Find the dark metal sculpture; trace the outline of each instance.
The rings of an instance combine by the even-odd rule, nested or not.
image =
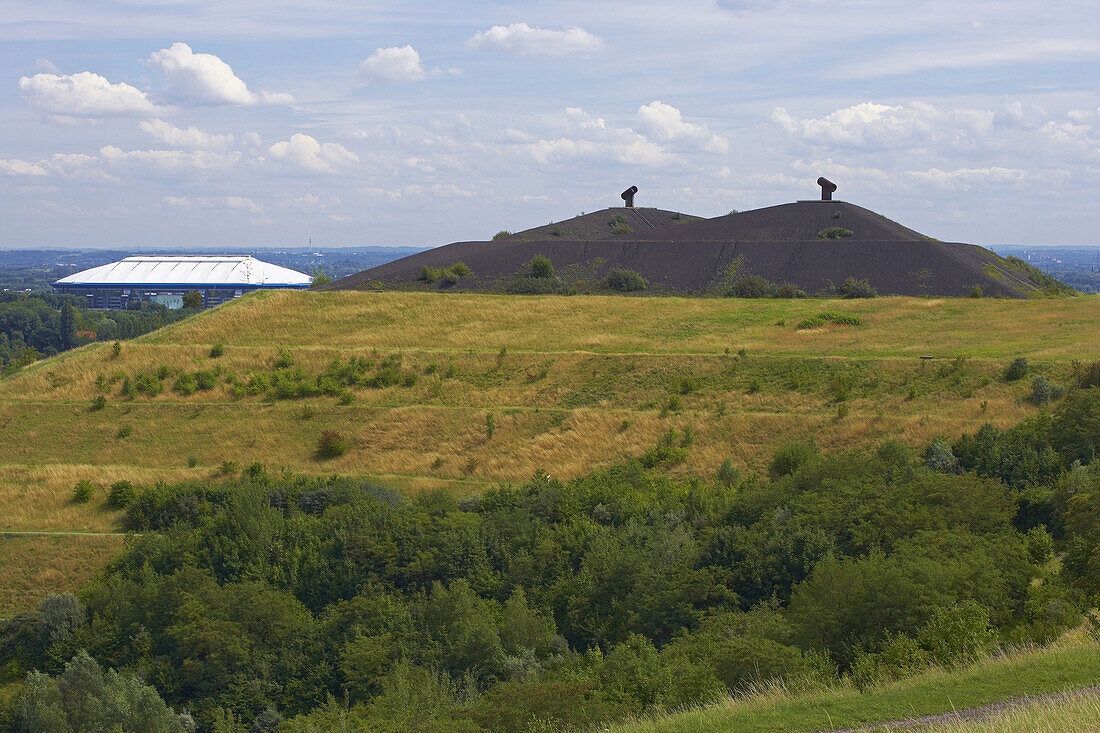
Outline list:
[[[637,186],[632,186],[621,193],[621,197],[624,201],[627,208],[634,208],[634,196],[638,191]]]
[[[818,177],[817,184],[822,188],[821,199],[823,201],[832,201],[832,193],[837,190],[837,185],[823,177]]]

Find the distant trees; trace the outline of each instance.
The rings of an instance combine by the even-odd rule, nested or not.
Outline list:
[[[183,307],[186,309],[201,309],[203,304],[202,294],[197,291],[191,291],[183,295],[182,299]]]

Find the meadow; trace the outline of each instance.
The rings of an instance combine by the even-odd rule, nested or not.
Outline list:
[[[1003,428],[1037,411],[1027,400],[1033,374],[1063,384],[1100,353],[1096,298],[1036,300],[883,298],[868,300],[766,300],[340,292],[259,292],[131,341],[94,344],[39,362],[0,382],[0,531],[118,532],[118,513],[103,504],[108,485],[124,479],[140,485],[205,477],[254,462],[307,474],[370,477],[406,491],[442,488],[459,495],[524,480],[540,469],[566,479],[642,454],[671,429],[690,438],[691,450],[685,461],[666,470],[675,475],[711,476],[727,458],[742,471],[760,471],[777,447],[793,440],[813,440],[824,452],[862,449],[891,436],[918,448],[937,436],[954,437],[989,422]],[[97,564],[88,537],[58,535],[49,543],[8,534],[0,538],[7,578],[0,577],[0,616],[26,607],[27,595],[8,591],[18,579],[33,577],[40,592],[76,588]],[[271,376],[284,353],[307,379],[354,358],[371,364],[363,378],[391,364],[396,382],[356,383],[331,394],[286,398],[244,389],[258,374]],[[326,429],[341,434],[350,447],[342,456],[318,461],[317,440]],[[189,393],[175,387],[181,375],[215,371],[212,386]],[[1021,355],[1031,363],[1028,379],[1003,381],[1004,366]],[[159,391],[123,394],[124,383],[158,373]],[[88,504],[72,503],[73,485],[84,478],[98,490]],[[821,313],[838,314],[859,325],[819,319],[816,328],[798,327]],[[40,577],[31,571],[48,560],[55,571]]]

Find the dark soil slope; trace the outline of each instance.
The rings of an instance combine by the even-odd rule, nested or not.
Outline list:
[[[650,293],[720,293],[738,279],[756,275],[778,284],[792,284],[809,294],[834,294],[847,278],[865,279],[882,295],[968,295],[978,287],[985,296],[1026,297],[1030,294],[1048,292],[1055,281],[1017,261],[1007,260],[980,246],[933,241],[867,209],[843,202],[810,202],[788,204],[703,220],[654,209],[610,209],[549,226],[561,228],[562,236],[546,235],[546,226],[493,242],[459,242],[423,252],[336,281],[323,289],[354,289],[388,287],[530,292],[531,281],[523,282],[530,260],[538,253],[549,258],[565,289],[575,285],[582,293],[597,288],[599,280],[613,268],[632,269],[648,280]],[[446,268],[460,260],[473,271],[455,283],[442,278],[430,283],[420,279],[424,268]],[[638,229],[607,237],[602,235],[624,225]],[[566,224],[588,238],[565,238]]]
[[[850,240],[818,240],[810,242],[657,242],[607,240],[596,242],[475,242],[457,243],[420,253],[334,282],[325,289],[358,289],[385,285],[437,287],[417,281],[423,266],[446,267],[460,260],[472,268],[473,276],[461,280],[459,288],[491,291],[508,289],[510,277],[522,272],[535,253],[548,256],[565,284],[579,281],[591,285],[614,267],[635,270],[650,283],[649,292],[682,293],[717,292],[729,281],[729,267],[738,261],[735,278],[756,274],[776,283],[793,283],[810,294],[834,292],[847,278],[866,279],[880,294],[965,296],[977,285],[986,296],[1022,297],[1036,287],[991,251],[974,245],[941,243],[925,240],[910,242]]]
[[[806,201],[780,205],[685,223],[679,226],[640,232],[632,236],[626,235],[619,238],[654,241],[810,241],[821,238],[819,234],[836,238],[871,241],[909,241],[927,239],[922,235],[861,206],[839,201]]]
[[[557,239],[575,241],[589,241],[605,239],[616,235],[625,236],[644,232],[661,231],[689,222],[702,221],[699,217],[653,208],[633,208],[617,207],[584,214],[573,218],[517,232],[495,241],[536,241]]]

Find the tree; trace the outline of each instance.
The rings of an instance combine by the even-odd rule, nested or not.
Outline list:
[[[60,346],[62,350],[70,349],[75,345],[76,329],[76,316],[74,306],[70,303],[66,302],[62,307],[60,321]]]
[[[333,278],[328,275],[320,265],[312,270],[312,280],[311,287],[317,287],[322,286],[332,282]]]
[[[26,730],[45,731],[105,731],[112,730],[150,732],[156,731],[185,732],[184,719],[190,716],[177,716],[164,702],[153,688],[134,676],[120,674],[112,670],[104,674],[98,663],[82,650],[66,665],[63,673],[56,678],[37,672],[31,673],[27,678],[25,690],[19,704],[19,715]]]
[[[189,309],[200,309],[203,305],[203,299],[201,294],[197,291],[192,291],[187,293],[183,297],[183,307]]]
[[[544,255],[538,254],[533,257],[529,264],[531,276],[535,278],[554,278],[554,268],[550,259]]]

